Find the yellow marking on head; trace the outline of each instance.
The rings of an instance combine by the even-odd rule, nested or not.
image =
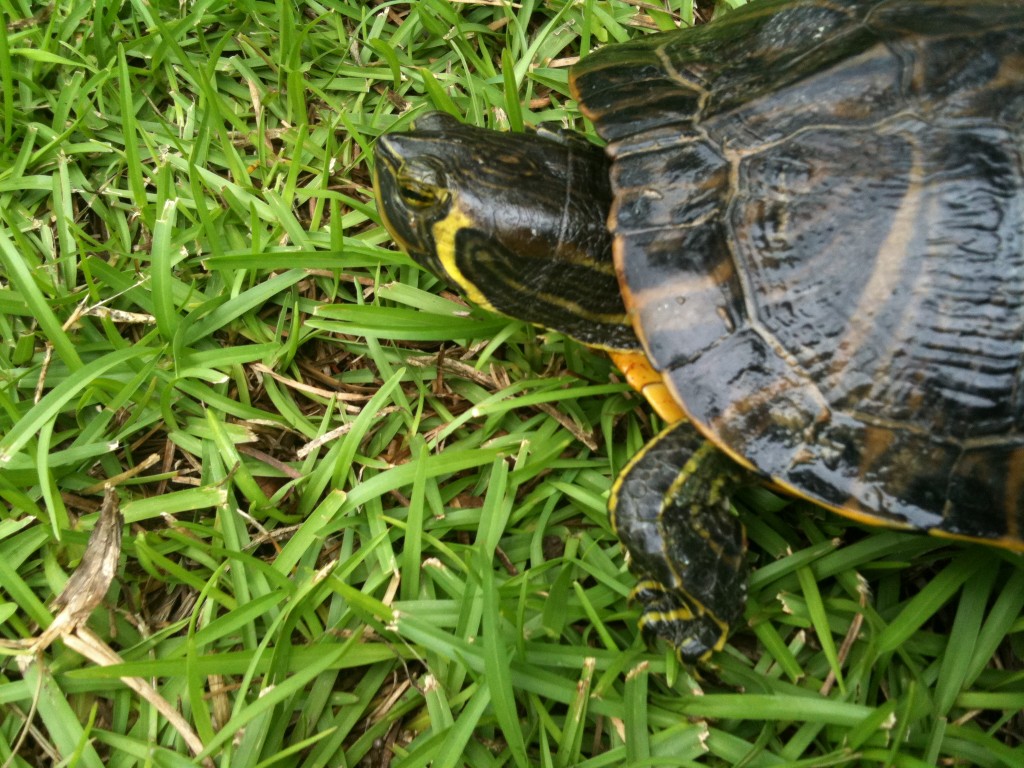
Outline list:
[[[474,221],[453,203],[448,214],[433,225],[432,230],[437,256],[449,279],[459,287],[470,301],[490,311],[497,311],[477,286],[465,277],[457,265],[456,236],[461,229],[474,226]]]
[[[471,302],[485,309],[518,319],[530,319],[525,306],[518,312],[510,298],[508,307],[498,308],[487,296],[490,286],[472,281],[459,267],[460,254],[457,249],[457,238],[460,231],[466,228],[479,228],[481,224],[459,208],[457,199],[452,204],[446,216],[433,224],[431,232],[438,261],[447,278],[461,290]],[[507,265],[501,279],[506,292],[521,301],[525,296],[539,304],[561,308],[566,314],[584,323],[589,321],[596,324],[628,326],[628,317],[623,313],[592,312],[586,305],[567,296],[537,289],[530,281],[536,281],[536,275],[530,273],[531,266],[525,258],[522,265]],[[600,267],[600,262],[585,257],[564,259],[565,252],[556,257],[569,263]],[[497,242],[493,253],[484,248],[478,250],[472,257],[482,259],[498,259],[501,255]],[[543,327],[555,327],[571,336],[575,335],[569,327],[559,327],[557,322],[546,324],[536,321]],[[518,278],[524,276],[530,278],[525,282]]]

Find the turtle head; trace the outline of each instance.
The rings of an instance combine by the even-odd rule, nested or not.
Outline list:
[[[567,333],[587,344],[629,349],[637,343],[627,322],[612,261],[606,222],[611,202],[608,162],[601,149],[572,134],[504,133],[463,125],[449,115],[434,112],[418,119],[412,131],[387,134],[378,139],[375,155],[374,185],[382,220],[398,244],[423,267],[448,280],[475,303],[493,311]]]
[[[566,188],[576,181],[570,177],[579,163],[564,144],[538,133],[505,133],[464,125],[446,113],[430,113],[417,119],[411,131],[384,135],[376,143],[375,189],[383,221],[399,245],[422,266],[447,279],[481,306],[523,319],[523,314],[494,296],[510,279],[520,277],[532,265],[542,265],[548,274],[556,274],[559,251],[576,250],[575,236],[580,226],[590,226],[604,234],[608,205],[606,198],[598,209],[584,212],[593,215],[593,221],[570,220],[566,205]],[[596,158],[605,189],[608,185],[604,157],[598,148],[586,144],[585,158]],[[578,194],[583,198],[593,192],[580,183]],[[491,264],[487,272],[479,268]]]
[[[384,135],[377,141],[375,153],[374,186],[382,221],[398,245],[422,266],[439,275],[449,277],[438,256],[435,227],[444,222],[452,211],[453,197],[457,200],[460,196],[459,170],[461,165],[455,146],[447,144],[442,137],[445,130],[456,130],[462,126],[446,115],[432,114],[420,120],[421,127],[409,132]]]

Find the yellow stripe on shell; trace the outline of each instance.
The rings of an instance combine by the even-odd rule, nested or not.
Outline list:
[[[675,423],[684,419],[686,415],[662,380],[662,375],[652,367],[648,358],[643,352],[609,350],[608,354],[627,381],[637,392],[641,393],[659,416],[669,424]]]
[[[994,546],[1005,549],[1018,554],[1024,554],[1024,540],[1008,536],[993,538],[977,537],[958,534],[938,529],[932,529],[928,532],[940,538],[989,546]],[[876,525],[887,525],[884,521],[875,521],[870,523]],[[841,511],[840,514],[847,515],[847,513]]]

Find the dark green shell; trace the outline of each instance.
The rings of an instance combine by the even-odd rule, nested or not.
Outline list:
[[[606,140],[613,167],[615,257],[629,311],[650,358],[698,428],[733,457],[790,491],[855,518],[1024,547],[1024,4],[1019,2],[915,0],[793,0],[752,4],[704,27],[607,47],[580,62],[571,79],[582,108]]]

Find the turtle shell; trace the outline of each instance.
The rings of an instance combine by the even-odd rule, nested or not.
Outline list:
[[[607,47],[576,65],[572,85],[583,110],[609,145],[615,201],[610,218],[617,270],[629,312],[651,362],[699,430],[737,460],[796,494],[857,519],[1024,546],[1024,6],[1020,2],[916,0],[791,0],[754,3],[702,28]]]

